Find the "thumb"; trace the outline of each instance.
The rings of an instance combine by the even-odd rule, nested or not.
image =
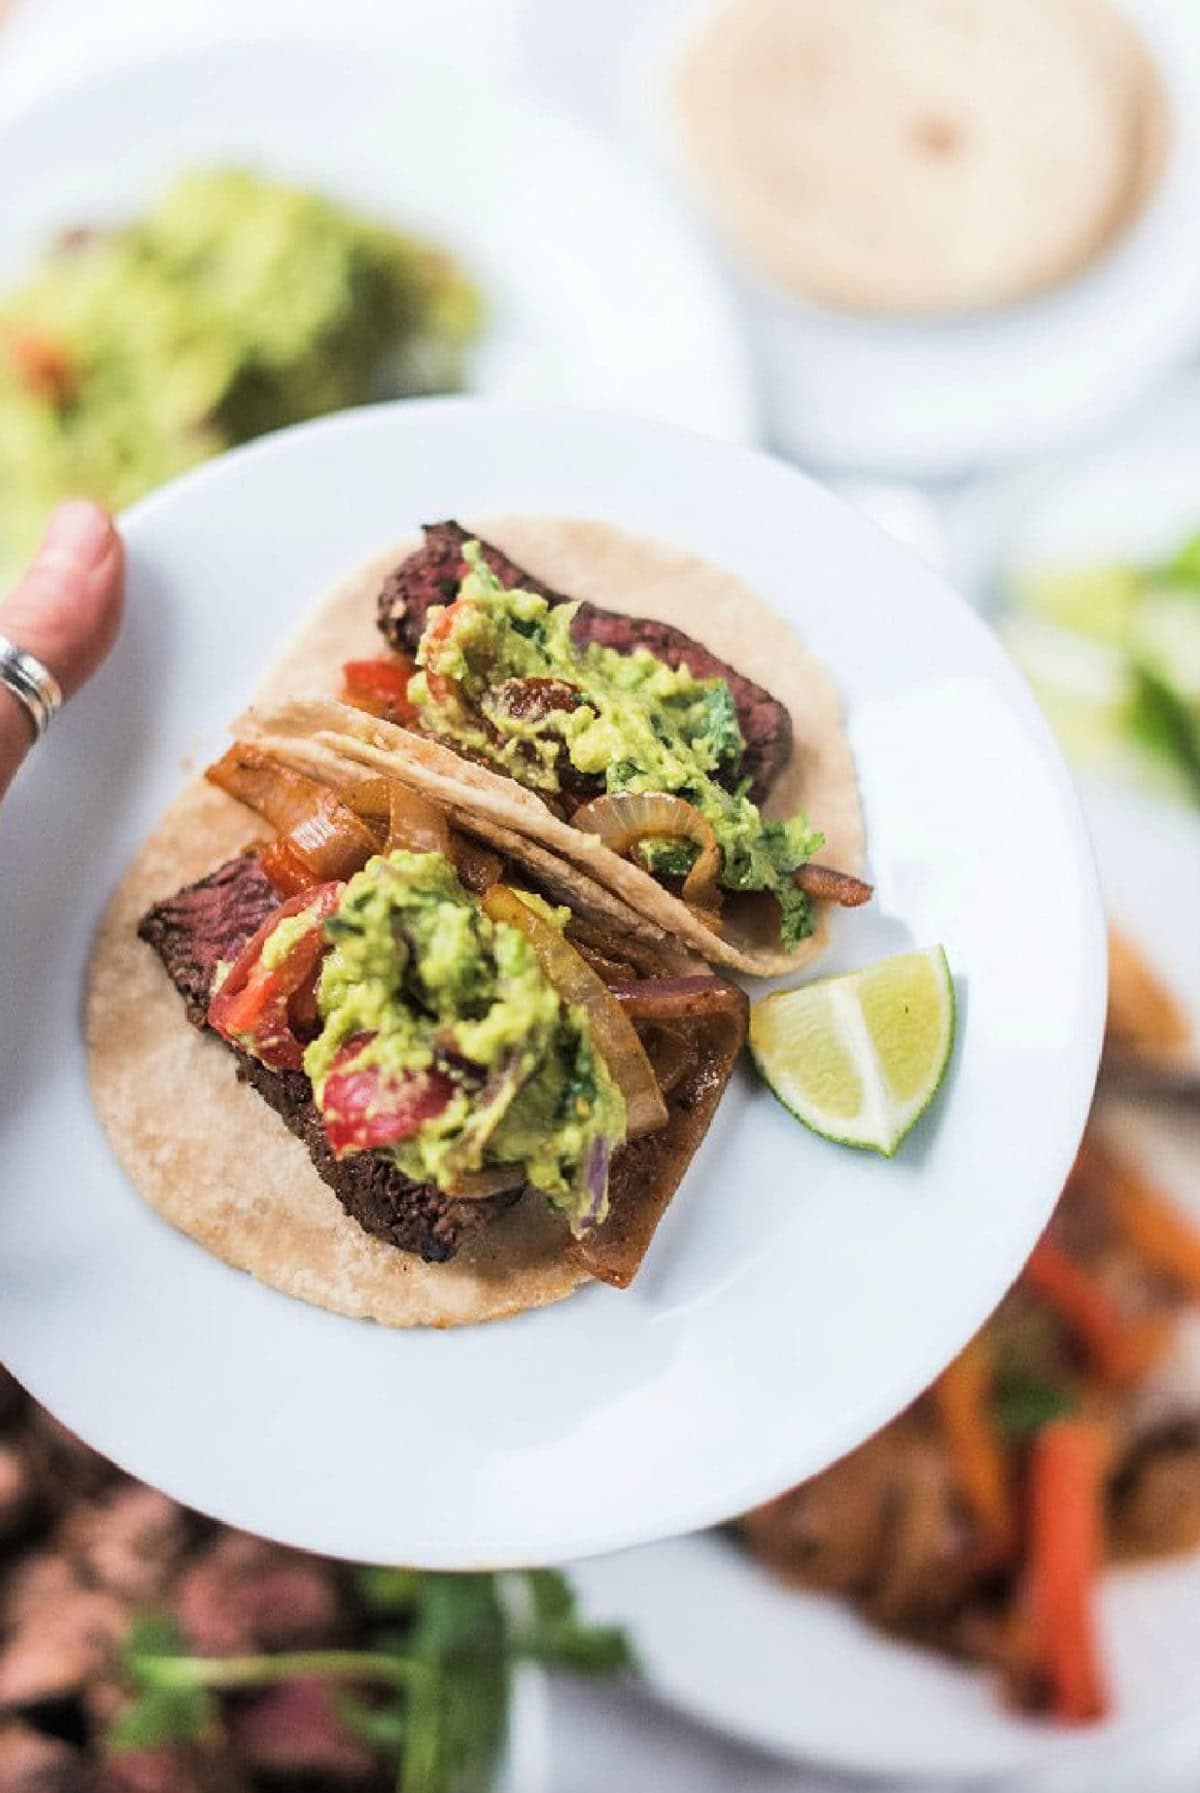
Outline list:
[[[110,517],[101,507],[81,498],[63,502],[53,513],[41,545],[21,580],[0,606],[0,633],[42,661],[59,681],[65,697],[70,697],[96,669],[114,641],[122,612],[124,559],[122,543]],[[29,720],[18,700],[0,686],[0,796],[7,787],[33,738]]]

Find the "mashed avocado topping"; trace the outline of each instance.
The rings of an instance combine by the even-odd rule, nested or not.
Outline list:
[[[580,649],[570,635],[578,604],[551,605],[534,592],[505,588],[487,566],[477,542],[464,549],[470,568],[451,607],[432,607],[417,655],[420,670],[408,688],[428,731],[485,760],[527,787],[552,795],[561,792],[563,754],[578,773],[598,777],[608,791],[678,794],[709,820],[721,851],[721,885],[732,891],[767,891],[780,902],[782,944],[791,947],[813,930],[812,906],[790,877],[824,842],[801,814],[784,821],[766,821],[748,795],[749,781],[739,775],[745,747],[730,686],[723,678],[695,679],[686,665],[673,669],[642,647],[626,655],[594,642]],[[691,842],[664,839],[641,846],[642,863],[658,878],[684,878],[698,851]]]
[[[138,220],[120,228],[73,230],[51,248],[25,287],[0,300],[0,576],[34,545],[50,507],[65,494],[83,492],[118,508],[193,464],[269,430],[378,397],[459,386],[462,352],[479,327],[480,299],[459,268],[443,251],[308,192],[245,171],[219,169],[186,175]]]
[[[584,1010],[562,1003],[522,932],[485,914],[441,855],[397,851],[374,859],[347,883],[335,913],[323,923],[333,948],[325,958],[316,995],[322,1030],[304,1054],[317,1106],[327,1117],[334,1077],[361,1072],[376,1080],[381,1111],[414,1074],[435,1073],[448,1099],[408,1137],[386,1148],[402,1172],[452,1193],[462,1178],[498,1167],[517,1167],[514,1184],[526,1183],[542,1192],[576,1224],[601,1218],[589,1180],[599,1150],[603,1159],[625,1137],[625,1102],[591,1041]]]

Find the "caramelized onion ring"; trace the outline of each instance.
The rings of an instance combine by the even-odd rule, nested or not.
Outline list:
[[[451,828],[440,810],[420,794],[395,781],[377,777],[362,780],[342,790],[342,799],[371,825],[386,829],[388,850],[401,846],[413,851],[438,851],[450,858],[463,884],[476,895],[500,879],[501,859],[491,848]]]
[[[317,883],[341,881],[356,873],[380,847],[376,835],[337,794],[317,780],[284,765],[254,744],[237,742],[204,773],[207,780],[262,816],[275,830],[292,858],[305,867]]]
[[[712,826],[699,810],[678,796],[664,793],[613,792],[598,797],[582,805],[572,816],[572,826],[599,836],[606,846],[624,858],[637,843],[650,839],[687,839],[699,847],[699,853],[682,886],[683,900],[699,910],[713,912],[719,910],[721,898],[717,882],[720,870],[720,851]]]
[[[493,921],[506,923],[525,934],[546,977],[563,1000],[586,1010],[592,1041],[621,1092],[626,1105],[627,1137],[634,1138],[666,1126],[668,1114],[653,1068],[630,1018],[597,975],[556,928],[533,911],[512,888],[497,883],[484,894],[481,906]]]
[[[449,824],[443,812],[418,793],[397,781],[389,781],[389,824],[387,850],[404,849],[417,853],[438,853],[449,859],[453,858]]]

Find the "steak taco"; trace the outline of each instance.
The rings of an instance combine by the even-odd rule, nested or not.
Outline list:
[[[659,925],[534,841],[461,805],[437,806],[414,787],[313,742],[304,771],[257,742],[240,741],[169,809],[132,864],[105,919],[94,957],[87,1009],[94,1099],[118,1154],[139,1190],[168,1219],[225,1259],[284,1291],[334,1310],[395,1325],[470,1323],[554,1301],[589,1277],[627,1286],[713,1115],[746,1035],[745,995],[689,958]],[[340,591],[275,669],[263,698],[332,682],[362,640],[357,581]]]
[[[247,731],[299,766],[329,754],[402,781],[473,819],[475,827],[529,840],[698,955],[733,969],[768,975],[796,968],[820,951],[829,906],[861,904],[872,892],[858,876],[863,831],[854,768],[832,681],[786,626],[731,575],[665,546],[593,523],[521,518],[504,521],[475,538],[454,522],[433,525],[375,588],[377,620],[390,654],[347,666],[342,703],[321,700],[262,707],[247,720]]]

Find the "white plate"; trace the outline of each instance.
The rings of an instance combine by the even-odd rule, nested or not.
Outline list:
[[[526,1663],[517,1668],[511,1682],[507,1737],[495,1793],[552,1793],[550,1697],[545,1672],[537,1665]]]
[[[249,163],[420,230],[458,253],[476,274],[489,304],[489,324],[469,371],[471,389],[488,395],[599,405],[744,440],[755,434],[750,378],[725,296],[685,225],[640,175],[578,125],[463,67],[359,36],[354,47],[281,42],[201,45],[105,71],[0,117],[0,166],[23,174],[6,182],[0,226],[0,293],[20,277],[58,228],[82,221],[123,219],[147,204],[180,169],[232,161]]]
[[[1142,30],[1156,58],[1174,111],[1174,141],[1166,180],[1142,219],[1091,270],[1044,297],[989,311],[924,321],[859,318],[805,304],[743,271],[733,268],[756,355],[770,438],[803,461],[922,478],[946,477],[1039,451],[1104,421],[1185,360],[1200,341],[1200,238],[1192,223],[1200,206],[1200,25],[1193,0],[1119,0]],[[679,49],[717,0],[584,0],[568,9],[551,0],[527,0],[524,41],[527,64],[543,91],[564,95],[583,114],[612,121],[630,146],[655,167],[694,213],[669,102],[668,82]]]
[[[48,1407],[119,1463],[218,1517],[335,1555],[453,1567],[569,1558],[706,1525],[819,1468],[883,1421],[935,1373],[1000,1296],[1044,1222],[1077,1142],[1095,1071],[1104,1002],[1102,923],[1090,855],[1071,785],[1034,704],[983,625],[935,576],[834,498],[781,463],[710,440],[605,415],[455,400],[382,406],[286,433],[196,471],[131,512],[132,578],[127,632],[115,660],[64,720],[6,806],[0,838],[0,1011],[5,1017],[0,1085],[0,1354]],[[894,1164],[838,1149],[805,1134],[747,1073],[737,1078],[631,1292],[591,1287],[563,1305],[496,1326],[406,1336],[347,1321],[263,1291],[154,1219],[118,1173],[88,1103],[78,1016],[91,932],[122,867],[177,785],[181,760],[213,753],[293,617],[348,569],[425,518],[503,510],[588,514],[688,545],[758,588],[837,673],[861,776],[878,901],[835,931],[832,968],[913,942],[945,941],[960,990],[961,1038],[942,1099]]]

